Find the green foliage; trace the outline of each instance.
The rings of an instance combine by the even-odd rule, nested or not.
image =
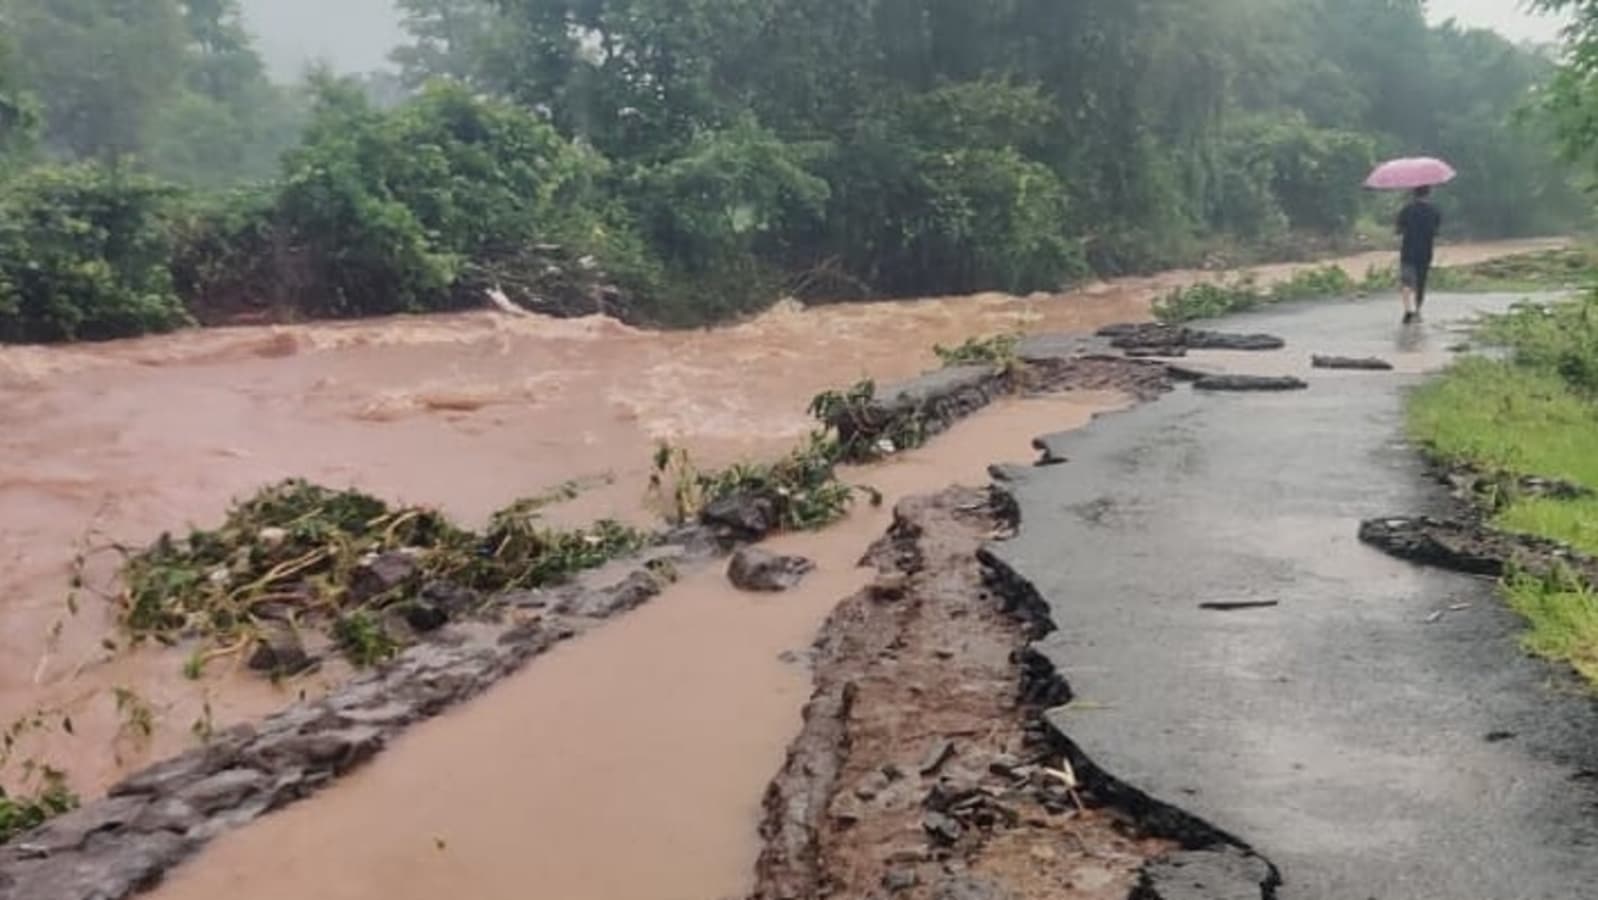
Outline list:
[[[324,623],[355,661],[364,664],[391,654],[398,646],[381,627],[381,612],[404,601],[414,582],[371,597],[351,591],[363,563],[383,553],[403,553],[415,560],[419,580],[447,582],[487,592],[549,585],[645,546],[643,534],[608,520],[588,529],[565,531],[544,527],[537,514],[549,498],[522,500],[495,515],[484,535],[458,528],[435,511],[415,507],[395,508],[357,491],[334,491],[296,480],[269,487],[234,506],[218,530],[196,530],[181,540],[168,534],[128,558],[123,570],[124,592],[120,600],[122,624],[136,637],[169,641],[190,633],[208,636],[222,646],[241,649],[250,642],[263,615],[282,616],[284,609],[303,623]]]
[[[1591,296],[1549,307],[1521,305],[1507,315],[1489,318],[1481,327],[1482,340],[1509,350],[1508,359],[1466,358],[1412,396],[1408,413],[1410,435],[1436,457],[1514,483],[1524,476],[1550,477],[1593,492],[1598,490],[1598,367],[1598,326],[1594,325],[1595,298]],[[1562,566],[1542,575],[1518,574],[1506,580],[1505,591],[1511,605],[1528,620],[1525,643],[1532,652],[1569,664],[1591,682],[1598,683],[1598,597],[1593,586]],[[1512,490],[1494,493],[1493,523],[1498,528],[1555,540],[1591,555],[1598,555],[1598,501],[1591,496],[1523,496]]]
[[[1598,684],[1598,593],[1571,576],[1544,578],[1521,574],[1506,582],[1506,595],[1512,607],[1528,620],[1530,628],[1523,642],[1528,650],[1549,659],[1567,663],[1591,682]]]
[[[1247,311],[1270,303],[1348,297],[1362,289],[1340,266],[1328,265],[1303,269],[1265,289],[1261,289],[1255,278],[1247,276],[1222,282],[1201,282],[1172,291],[1155,302],[1154,311],[1156,318],[1163,322],[1182,323]]]
[[[1444,377],[1416,391],[1409,408],[1409,427],[1412,438],[1442,459],[1517,474],[1532,474],[1598,486],[1598,457],[1591,452],[1598,443],[1598,408],[1575,392],[1556,374],[1525,368],[1511,362],[1472,357],[1461,361]]]
[[[375,616],[363,609],[339,617],[334,623],[332,633],[337,644],[348,659],[357,667],[370,667],[390,659],[400,651],[401,647],[397,640],[389,634]]]
[[[687,451],[663,443],[656,452],[649,490],[661,512],[672,521],[683,522],[695,520],[710,504],[735,498],[756,499],[769,504],[776,514],[779,528],[792,531],[815,530],[831,524],[846,516],[858,489],[842,482],[835,475],[841,452],[835,439],[824,432],[813,432],[804,444],[773,463],[740,463],[721,470],[707,471],[697,468]]]
[[[0,787],[0,846],[57,816],[77,808],[80,800],[68,785],[64,773],[34,758],[25,758],[13,768],[13,761],[28,736],[58,728],[63,734],[72,735],[74,730],[71,718],[58,711],[36,709],[11,721],[0,735],[0,773],[6,777],[7,787]]]
[[[174,195],[170,189],[148,179],[92,165],[40,168],[0,186],[0,341],[99,340],[177,328],[188,320],[174,292],[168,267],[170,254],[167,212]]]
[[[1520,367],[1557,376],[1576,389],[1589,395],[1598,396],[1598,294],[1589,293],[1579,300],[1548,305],[1520,304],[1506,316],[1490,318],[1479,332],[1486,343],[1511,348],[1514,362]]]
[[[483,303],[483,289],[499,283],[518,295],[537,295],[547,286],[551,257],[534,252],[543,242],[568,243],[577,251],[625,245],[626,234],[612,236],[603,217],[590,208],[593,180],[604,171],[604,162],[563,140],[549,125],[508,104],[476,98],[459,85],[433,84],[412,102],[392,112],[376,111],[353,83],[323,80],[304,143],[285,157],[283,177],[275,193],[247,192],[204,212],[192,222],[178,265],[186,289],[207,303],[236,307],[240,295],[258,294],[273,304],[316,316],[354,316],[447,309]]]
[[[992,366],[1007,371],[1018,369],[1022,362],[1016,352],[1021,338],[1013,334],[1003,334],[980,338],[971,338],[955,348],[934,347],[934,352],[945,367],[976,365]]]
[[[14,796],[0,787],[0,844],[4,844],[51,819],[77,808],[80,799],[68,787],[64,773],[47,766],[34,768],[29,780],[38,782],[30,791]]]

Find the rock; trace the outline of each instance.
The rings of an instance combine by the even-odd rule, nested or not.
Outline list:
[[[960,823],[950,816],[940,812],[932,811],[925,814],[922,825],[923,829],[933,841],[945,846],[949,846],[958,842],[964,832],[964,828]]]
[[[442,608],[424,601],[415,601],[401,606],[399,610],[407,625],[419,633],[427,633],[436,631],[448,623],[450,617]]]
[[[120,796],[89,804],[55,818],[27,835],[12,848],[26,857],[47,857],[84,847],[91,837],[120,831],[140,817],[149,805],[148,798],[133,796]]]
[[[989,763],[989,772],[1000,777],[1016,777],[1016,773],[1023,765],[1019,759],[1011,754],[1002,753],[995,756]]]
[[[1359,533],[1361,541],[1400,559],[1469,574],[1499,577],[1514,567],[1538,576],[1559,570],[1569,571],[1598,588],[1598,560],[1575,551],[1559,543],[1530,536],[1499,532],[1478,522],[1436,519],[1429,517],[1395,517],[1362,522]]]
[[[724,540],[752,541],[761,539],[777,528],[779,522],[775,503],[769,498],[761,495],[745,493],[713,501],[705,507],[700,516],[701,521],[714,529]]]
[[[238,768],[220,772],[188,786],[177,793],[176,798],[192,807],[203,815],[209,816],[220,810],[236,807],[246,798],[263,790],[273,780],[258,770]]]
[[[649,571],[640,570],[632,573],[620,582],[602,588],[579,591],[557,603],[555,609],[558,613],[603,619],[637,608],[660,594],[662,589],[660,580]]]
[[[401,552],[386,552],[363,560],[352,573],[349,591],[350,599],[353,604],[359,605],[403,587],[419,574],[417,563],[411,555]]]
[[[899,893],[913,888],[919,884],[919,876],[915,870],[901,867],[896,867],[889,870],[884,874],[881,885],[891,893]]]
[[[187,802],[174,798],[166,798],[151,803],[138,817],[134,824],[135,829],[142,831],[169,831],[177,833],[185,833],[199,824],[205,818]]]
[[[891,780],[884,772],[877,770],[865,776],[856,786],[853,793],[859,799],[867,802],[874,800],[890,788]]]
[[[1182,351],[1195,349],[1204,350],[1261,351],[1279,350],[1286,346],[1285,340],[1274,335],[1258,334],[1234,334],[1193,329],[1157,323],[1138,323],[1107,326],[1098,332],[1099,336],[1109,338],[1112,346],[1123,351],[1140,351],[1145,354],[1180,356]]]
[[[383,743],[382,732],[374,727],[357,725],[336,730],[302,734],[274,735],[264,736],[247,748],[244,755],[254,765],[267,770],[278,771],[288,768],[316,769],[328,768],[341,773],[368,759],[380,749]]]
[[[1134,896],[1148,900],[1258,900],[1263,896],[1274,896],[1274,889],[1281,881],[1271,866],[1260,858],[1237,848],[1224,846],[1218,849],[1176,852],[1146,865]]]
[[[439,629],[449,622],[461,619],[481,609],[484,604],[483,597],[479,592],[451,582],[433,581],[423,586],[414,599],[401,607],[401,611],[408,625],[419,633],[428,633]]]
[[[740,590],[755,592],[779,592],[788,590],[798,585],[814,568],[814,563],[807,559],[795,556],[780,556],[758,548],[743,548],[735,553],[728,567],[728,578]]]
[[[276,676],[290,676],[302,673],[314,665],[314,661],[307,652],[297,631],[290,623],[282,621],[263,621],[259,623],[256,646],[248,661],[249,668]]]
[[[1013,900],[1014,896],[1010,891],[988,879],[969,876],[959,876],[940,883],[931,894],[932,900]]]
[[[1286,347],[1286,341],[1280,337],[1264,334],[1234,334],[1197,330],[1187,330],[1184,336],[1184,346],[1190,349],[1244,351],[1254,352],[1279,350]]]
[[[1311,360],[1313,368],[1336,370],[1371,371],[1390,371],[1394,369],[1393,364],[1379,358],[1351,358],[1347,357],[1314,355]]]
[[[828,807],[828,815],[835,822],[843,826],[852,825],[860,821],[864,816],[864,811],[860,801],[855,797],[845,794],[839,794],[833,798]]]
[[[918,772],[924,776],[935,775],[955,754],[955,747],[953,742],[947,739],[936,739],[924,755],[918,767]]]
[[[163,874],[187,854],[194,842],[169,830],[127,835],[121,840],[101,842],[86,851],[80,859],[59,862],[45,859],[8,867],[8,880],[0,883],[0,900],[122,900],[153,886]]]
[[[1307,389],[1309,385],[1301,379],[1288,376],[1226,375],[1209,375],[1199,379],[1193,384],[1196,389],[1210,391],[1245,392],[1269,392],[1290,391]]]

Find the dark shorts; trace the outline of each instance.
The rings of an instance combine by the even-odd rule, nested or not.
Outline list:
[[[1400,267],[1401,282],[1404,287],[1414,290],[1420,293],[1424,293],[1429,276],[1431,265],[1430,261],[1403,260]]]

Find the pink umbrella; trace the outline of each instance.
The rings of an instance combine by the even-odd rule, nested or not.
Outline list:
[[[1421,157],[1391,160],[1378,166],[1365,182],[1365,187],[1376,190],[1408,190],[1445,184],[1453,180],[1458,174],[1449,164],[1436,158]]]

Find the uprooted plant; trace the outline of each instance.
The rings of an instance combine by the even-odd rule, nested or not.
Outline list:
[[[974,337],[951,349],[936,344],[934,352],[945,367],[972,366],[992,366],[1007,372],[1017,371],[1023,365],[1018,352],[1021,337],[1016,334],[1001,334],[985,337]]]
[[[564,494],[521,500],[494,515],[483,535],[457,527],[436,511],[418,507],[393,507],[360,491],[334,491],[296,479],[271,486],[234,506],[219,529],[192,531],[185,539],[164,535],[146,549],[126,555],[120,601],[122,625],[136,638],[170,643],[197,635],[211,640],[217,649],[191,657],[187,667],[195,675],[208,657],[244,651],[259,639],[263,621],[324,628],[356,664],[368,664],[388,657],[404,642],[404,633],[395,634],[384,614],[401,606],[427,585],[445,584],[476,596],[549,584],[645,545],[645,535],[608,520],[585,530],[562,531],[543,524],[539,510]]]
[[[0,844],[78,806],[80,800],[68,785],[65,773],[34,758],[24,759],[13,768],[12,762],[25,738],[30,735],[58,728],[65,734],[73,734],[72,719],[64,713],[48,710],[35,710],[10,722],[0,737],[0,776],[6,783],[0,787]]]
[[[718,470],[703,471],[695,464],[687,450],[664,443],[658,447],[649,491],[659,511],[670,521],[681,523],[696,520],[719,502],[738,500],[758,501],[771,511],[775,530],[815,530],[844,518],[858,493],[865,493],[875,504],[881,497],[872,489],[839,481],[835,468],[842,457],[835,436],[819,430],[811,433],[805,443],[774,463],[740,463]]]

